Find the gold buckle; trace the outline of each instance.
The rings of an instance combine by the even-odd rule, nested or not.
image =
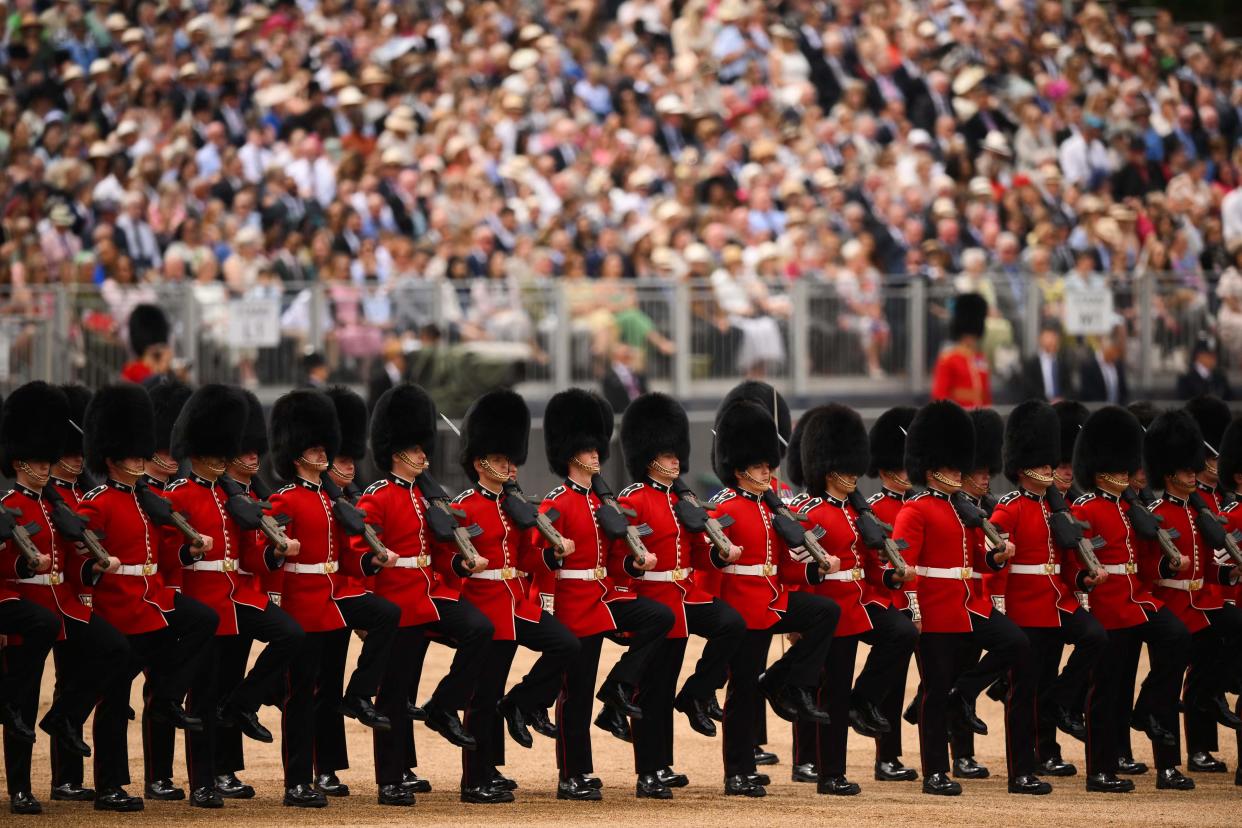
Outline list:
[[[324,563],[324,570],[325,574],[333,574],[338,571],[339,565],[337,561],[329,561]]]
[[[1203,579],[1194,579],[1189,582],[1189,589],[1192,591],[1196,591],[1202,589],[1203,585]]]
[[[230,558],[224,558],[222,561],[222,569],[226,572],[232,572],[236,571],[237,567],[236,561]]]
[[[156,564],[148,563],[144,563],[142,566],[142,574],[145,576],[150,576],[154,574],[156,570]]]
[[[774,575],[776,571],[776,567],[770,563],[764,563],[763,566],[763,574],[768,577],[770,577]]]
[[[863,572],[860,568],[856,567],[850,570],[851,581],[857,581],[862,580],[863,576]]]
[[[53,570],[49,575],[49,583],[52,585],[59,585],[62,581],[61,574],[57,571]]]
[[[962,567],[960,571],[960,578],[965,580],[969,579],[973,577],[973,567]]]
[[[430,555],[420,555],[416,557],[416,561],[419,568],[424,568],[430,565]]]
[[[1043,568],[1044,574],[1050,575],[1055,573],[1055,564],[1051,563],[1044,563]]]
[[[606,577],[607,573],[605,567],[596,567],[593,572],[595,580],[602,580]]]
[[[685,579],[686,575],[685,570],[681,568],[676,568],[671,571],[671,576],[673,581],[680,581]]]
[[[516,572],[515,567],[507,566],[501,568],[501,575],[504,580],[512,579],[516,577]]]
[[[1137,573],[1137,564],[1133,562],[1126,562],[1124,565],[1126,574],[1130,574],[1132,575]]]

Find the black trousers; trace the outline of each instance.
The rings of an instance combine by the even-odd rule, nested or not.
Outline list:
[[[997,653],[986,651],[976,642],[965,649],[960,653],[959,674],[954,683],[954,688],[958,694],[974,702],[985,689],[1008,673],[1008,665],[1005,659]],[[965,728],[958,728],[950,733],[951,754],[955,758],[975,755],[975,745],[974,732]]]
[[[1050,714],[1057,708],[1075,710],[1093,669],[1103,655],[1108,643],[1108,635],[1100,623],[1086,610],[1079,608],[1073,612],[1059,611],[1060,627],[1022,627],[1031,644],[1031,655],[1038,677],[1038,684],[1035,699],[1035,717],[1037,732],[1037,755],[1040,761],[1062,757],[1057,741],[1055,721]],[[1063,649],[1068,645],[1074,648],[1063,670],[1060,666]]]
[[[1130,655],[1143,643],[1147,643],[1151,666],[1133,708],[1136,714],[1152,714],[1169,732],[1178,733],[1177,699],[1189,657],[1191,637],[1184,624],[1166,606],[1155,612],[1148,612],[1146,622],[1130,627],[1108,631],[1109,643],[1103,656],[1092,673],[1087,699],[1087,757],[1088,773],[1115,773],[1120,752],[1119,736],[1130,729],[1129,709],[1120,693],[1128,678],[1123,673],[1130,668]],[[1180,745],[1170,746],[1152,744],[1157,769],[1175,767],[1180,762]]]
[[[803,722],[793,724],[795,764],[815,763],[821,776],[844,776],[850,706],[863,703],[882,705],[891,689],[898,671],[904,674],[918,639],[918,630],[907,616],[898,610],[874,604],[865,607],[873,629],[856,635],[835,638],[819,683],[817,698],[819,706],[830,714],[831,723],[825,727]],[[854,679],[857,648],[860,642],[869,644],[871,648],[861,673]]]
[[[521,646],[541,653],[529,673],[510,691],[509,696],[520,710],[546,710],[554,701],[560,689],[563,672],[580,651],[579,640],[550,614],[544,611],[538,623],[515,618],[516,641],[492,641],[485,662],[466,710],[464,725],[479,745],[475,751],[463,751],[462,787],[475,787],[489,781],[498,766],[503,765],[503,731],[496,707],[502,695],[517,647]]]
[[[767,703],[760,693],[755,698],[753,710],[755,747],[757,751],[768,742],[767,723]],[[769,664],[771,645],[775,637],[769,634],[767,646],[763,650],[762,664]]]
[[[798,631],[802,636],[766,671],[776,684],[812,688],[816,687],[833,641],[833,634],[840,616],[840,607],[831,599],[803,592],[788,593],[788,607],[780,621],[765,630],[749,630],[730,667],[728,691],[724,708],[723,744],[726,777],[755,772],[754,751],[756,745],[755,722],[755,699],[761,698],[758,685],[771,635]]]
[[[890,677],[891,682],[880,705],[880,711],[892,725],[891,731],[876,738],[876,761],[897,762],[903,754],[901,716],[904,710],[904,699],[912,651],[894,669]],[[910,612],[906,610],[898,610],[910,623],[913,628]],[[917,647],[917,627],[915,643]]]
[[[220,682],[222,687],[235,687],[244,679],[253,639],[241,635],[218,638],[217,642]],[[217,733],[215,747],[215,765],[218,774],[235,773],[245,768],[242,732],[237,728],[223,728]],[[269,701],[272,692],[270,684],[264,698]],[[278,675],[273,681],[283,681],[283,675]]]
[[[494,635],[494,627],[484,614],[466,600],[433,599],[441,620],[422,626],[399,628],[376,700],[377,709],[392,721],[392,731],[373,731],[375,778],[378,785],[399,783],[404,772],[417,766],[413,722],[409,719],[406,702],[416,696],[425,654],[433,632],[440,640],[449,639],[456,645],[456,652],[449,670],[431,696],[433,704],[451,710],[463,709],[478,680]]]
[[[639,775],[653,773],[663,767],[671,767],[674,761],[673,702],[687,643],[685,638],[663,640],[639,681],[635,701],[643,711],[643,719],[631,721],[636,771]],[[691,676],[687,680],[680,691],[693,698],[706,699],[714,695],[727,682],[729,665],[746,637],[745,623],[739,613],[721,599],[716,598],[707,604],[684,604],[688,633],[706,638],[706,644]]]
[[[579,639],[580,649],[565,671],[562,690],[557,701],[557,762],[561,780],[593,772],[591,737],[590,731],[597,673],[604,632]],[[632,600],[614,601],[606,605],[619,631],[630,633],[627,648],[608,675],[608,679],[636,688],[655,655],[663,649],[665,636],[673,624],[673,614],[666,605],[648,598],[638,597]]]
[[[347,648],[349,629],[365,630],[366,634],[356,667],[344,692],[369,698],[375,695],[387,665],[400,618],[400,611],[396,604],[368,593],[361,596],[335,601],[347,626],[342,630],[306,633],[299,651],[289,664],[282,718],[282,744],[286,787],[311,783],[316,772],[327,773],[340,767],[323,770],[318,757],[320,686],[326,683],[334,687],[343,682],[343,662],[327,663],[326,655],[336,653],[343,637]],[[342,673],[342,677],[324,674],[338,670]],[[342,746],[333,763],[345,752]],[[337,693],[335,704],[339,706],[341,694]]]
[[[1033,700],[1037,679],[1027,637],[1008,617],[994,609],[987,619],[971,614],[973,631],[969,633],[922,633],[919,642],[919,656],[922,675],[922,699],[919,714],[919,728],[923,776],[949,772],[947,704],[949,691],[954,686],[955,672],[962,664],[962,652],[972,655],[980,647],[995,655],[1010,671],[1010,688],[1006,703],[1006,720],[1007,768],[1010,778],[1035,773]]]
[[[127,739],[130,686],[138,672],[146,671],[148,699],[181,703],[191,686],[204,659],[214,658],[214,639],[219,620],[216,612],[200,602],[176,592],[173,611],[164,614],[169,626],[151,632],[127,636],[130,652],[128,669],[119,670],[105,688],[94,717],[94,775],[97,788],[105,789],[129,785]],[[150,716],[144,710],[144,733]],[[168,772],[162,778],[171,777],[171,751]]]
[[[49,746],[52,779],[51,783],[53,788],[65,784],[83,785],[84,781],[84,762],[81,756],[73,752],[61,748],[58,740],[52,739]],[[63,677],[71,667],[67,664],[63,649],[52,648],[56,677],[53,693],[53,705],[61,698],[65,690]],[[128,661],[127,654],[122,662],[122,665]]]
[[[349,765],[343,715],[339,711],[339,705],[344,692],[344,684],[351,630],[347,628],[325,634],[321,657],[320,670],[314,688],[315,774],[321,775],[347,769]]]
[[[1206,612],[1210,626],[1193,634],[1190,656],[1183,697],[1187,754],[1217,750],[1217,724],[1214,714],[1202,711],[1200,705],[1225,692],[1231,678],[1230,670],[1235,669],[1242,656],[1242,610],[1228,604],[1220,609]]]

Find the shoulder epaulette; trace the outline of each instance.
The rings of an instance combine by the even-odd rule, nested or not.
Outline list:
[[[794,510],[800,509],[802,505],[812,498],[808,493],[803,492],[795,495],[787,501],[787,505]]]
[[[886,495],[882,492],[878,492],[867,498],[867,502],[870,506],[882,500]]]
[[[566,491],[566,488],[563,484],[550,491],[544,496],[543,500],[554,500]]]
[[[619,493],[618,497],[625,497],[643,488],[644,484],[639,482],[630,485],[625,488]]]
[[[731,489],[725,488],[717,492],[709,501],[709,503],[716,504],[722,504],[736,497],[736,493]]]
[[[102,484],[87,492],[82,497],[82,501],[92,500],[98,496],[101,493],[107,489],[106,485]]]
[[[1087,503],[1095,499],[1096,495],[1093,493],[1086,493],[1075,500],[1073,505],[1082,505]]]
[[[1242,501],[1236,501],[1236,500],[1229,503],[1222,508],[1221,513],[1232,513],[1239,505]]]
[[[1015,490],[1006,494],[999,499],[998,505],[1006,505],[1012,502],[1021,496],[1020,490]]]
[[[296,488],[296,485],[291,483],[286,485],[275,492],[275,494],[282,494]]]
[[[927,497],[931,495],[930,490],[925,489],[908,498],[906,502],[914,502]]]
[[[389,485],[390,481],[385,479],[374,482],[374,483],[365,490],[364,495],[369,495],[379,491]]]
[[[7,499],[10,495],[14,494],[16,490],[14,489],[10,489],[0,496],[0,501]]]
[[[1158,498],[1146,505],[1149,511],[1153,511],[1163,504],[1163,498]]]
[[[800,503],[795,515],[799,520],[805,520],[809,513],[819,506],[824,503],[823,499],[818,497],[810,497],[809,495]]]
[[[174,491],[179,488],[185,485],[188,481],[186,478],[180,478],[171,482],[165,487],[165,491],[168,492]]]
[[[473,493],[473,489],[467,489],[455,497],[452,502],[454,503],[458,503],[462,502],[469,497]]]

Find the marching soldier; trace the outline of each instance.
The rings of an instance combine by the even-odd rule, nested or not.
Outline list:
[[[1074,479],[1072,462],[1074,449],[1079,433],[1091,413],[1082,403],[1072,400],[1062,400],[1051,404],[1058,417],[1060,454],[1054,473],[1054,484],[1066,499],[1071,504],[1084,494]]]
[[[396,606],[365,591],[359,580],[397,562],[392,554],[380,562],[373,554],[362,558],[348,553],[348,541],[339,528],[320,478],[334,459],[342,438],[334,404],[325,394],[310,390],[295,390],[278,399],[272,411],[270,439],[276,474],[290,483],[271,496],[272,513],[288,516],[289,547],[283,558],[284,579],[281,606],[307,633],[302,647],[290,664],[282,721],[285,768],[285,805],[295,807],[325,807],[327,798],[314,785],[315,687],[323,668],[323,655],[334,633],[347,628],[367,631],[358,663],[338,703],[339,711],[368,727],[385,730],[392,724],[371,705],[387,663],[401,612]],[[264,552],[269,565],[281,562],[274,547]]]
[[[166,492],[174,510],[184,515],[188,523],[208,541],[199,557],[181,537],[165,533],[166,558],[175,556],[182,565],[182,593],[210,607],[220,617],[216,646],[203,660],[189,702],[191,712],[205,724],[187,737],[187,767],[190,777],[191,805],[216,809],[224,804],[216,780],[217,718],[221,727],[234,728],[255,741],[271,743],[274,737],[260,722],[256,713],[270,684],[280,676],[302,644],[304,635],[294,620],[268,599],[251,577],[240,574],[238,570],[256,571],[274,565],[276,557],[264,561],[264,547],[252,533],[243,531],[225,507],[228,499],[220,483],[229,459],[238,456],[250,413],[247,401],[238,390],[212,383],[196,390],[182,408],[172,430],[171,453],[176,461],[187,463],[190,473],[167,487]],[[231,664],[241,641],[259,640],[268,643],[248,675],[238,683],[225,684],[221,675],[221,652]]]
[[[1177,531],[1175,544],[1187,565],[1177,569],[1150,544],[1140,559],[1140,572],[1153,583],[1152,594],[1180,619],[1192,636],[1183,700],[1188,756],[1198,757],[1200,768],[1212,766],[1209,748],[1214,746],[1217,723],[1238,726],[1223,699],[1232,664],[1238,662],[1238,647],[1242,640],[1242,610],[1224,604],[1219,587],[1235,585],[1239,572],[1232,563],[1217,564],[1214,549],[1198,526],[1201,519],[1216,521],[1215,500],[1196,495],[1205,471],[1208,448],[1194,417],[1187,411],[1171,411],[1156,417],[1144,438],[1144,463],[1149,482],[1164,489],[1164,497],[1153,510],[1167,529]],[[1162,768],[1156,781],[1180,790],[1194,787]],[[1216,462],[1212,462],[1212,490],[1203,493],[1215,497]],[[1208,510],[1201,515],[1199,504]],[[1214,435],[1219,446],[1221,435]]]
[[[101,575],[94,588],[93,609],[127,637],[136,667],[119,672],[105,690],[95,714],[95,778],[98,789],[95,810],[124,811],[142,810],[143,800],[129,796],[123,787],[129,783],[126,734],[132,678],[138,668],[146,670],[149,700],[143,715],[182,729],[200,730],[204,722],[187,714],[181,704],[202,659],[210,649],[219,619],[212,609],[169,588],[163,580],[159,552],[165,530],[154,523],[141,502],[145,459],[155,453],[155,416],[150,397],[142,387],[127,384],[102,387],[92,398],[83,422],[85,459],[88,469],[108,481],[85,496],[78,507],[94,533],[105,539],[110,555],[121,562],[115,570]]]
[[[417,765],[413,730],[407,700],[416,694],[430,634],[450,640],[457,648],[449,670],[423,708],[427,726],[457,746],[470,751],[478,746],[458,718],[483,668],[495,628],[480,611],[445,585],[432,560],[447,553],[435,548],[426,517],[432,507],[419,490],[417,480],[429,468],[435,449],[438,417],[435,404],[421,387],[406,382],[387,391],[377,400],[371,417],[370,438],[374,461],[387,476],[367,489],[358,504],[397,560],[392,567],[381,569],[375,576],[375,593],[401,608],[400,625],[376,701],[377,710],[393,723],[390,731],[373,730],[375,773],[381,805],[413,805],[415,793],[430,787],[412,772]],[[362,537],[351,539],[351,554],[365,558],[370,551]]]
[[[530,417],[525,401],[511,390],[488,392],[475,401],[466,415],[460,452],[461,466],[474,485],[453,501],[472,526],[478,557],[469,561],[454,550],[450,568],[461,580],[461,594],[487,616],[495,628],[490,651],[467,708],[465,725],[478,747],[464,752],[461,801],[485,805],[512,801],[515,784],[499,775],[498,766],[503,763],[502,740],[495,717],[502,715],[511,738],[526,749],[534,745],[527,723],[547,737],[557,736],[545,712],[557,697],[565,668],[577,655],[581,647],[574,635],[530,597],[526,575],[538,565],[541,552],[530,531],[518,528],[505,503],[516,494],[504,490],[526,459]],[[503,690],[518,645],[541,653],[530,672],[505,695]],[[566,558],[574,552],[573,540],[565,540]]]
[[[893,689],[895,672],[904,672],[919,635],[910,619],[892,607],[887,593],[900,590],[915,574],[911,572],[901,579],[893,569],[885,570],[876,553],[863,546],[857,524],[859,515],[847,501],[870,462],[867,433],[859,415],[845,406],[831,404],[810,410],[800,421],[800,470],[811,498],[800,505],[800,519],[815,530],[823,529],[822,544],[826,552],[840,560],[840,570],[828,574],[807,570],[818,583],[807,590],[834,600],[842,613],[821,679],[818,699],[832,720],[807,734],[805,722],[794,725],[801,740],[817,744],[818,793],[836,795],[856,795],[862,789],[845,777],[847,734],[850,726],[866,737],[877,737],[900,724],[886,720],[880,710],[885,695]],[[850,691],[859,641],[872,646],[865,665]],[[873,585],[883,583],[883,591]]]
[[[643,714],[632,725],[637,782],[636,793],[639,798],[671,799],[671,787],[688,785],[687,777],[674,771],[673,711],[678,709],[686,715],[692,729],[706,736],[716,736],[716,727],[708,709],[727,679],[729,666],[747,631],[741,617],[731,606],[697,586],[698,573],[711,566],[701,528],[694,533],[684,525],[677,511],[681,498],[675,490],[679,477],[688,467],[690,448],[688,419],[680,403],[665,394],[648,393],[633,401],[624,413],[621,426],[621,443],[627,471],[635,482],[620,493],[619,503],[635,513],[631,521],[650,530],[642,539],[655,564],[648,570],[638,570],[628,561],[620,545],[614,546],[610,572],[619,581],[632,577],[631,588],[644,598],[664,604],[672,613],[673,622],[660,649],[640,678],[635,699]],[[677,693],[677,686],[689,634],[702,636],[707,640],[694,671]]]
[[[58,695],[38,726],[52,736],[57,752],[89,757],[91,748],[81,740],[82,727],[101,691],[128,660],[128,647],[122,634],[79,601],[80,583],[93,581],[99,573],[118,566],[114,560],[84,560],[72,542],[55,531],[51,517],[55,505],[45,498],[51,470],[62,455],[69,410],[64,392],[38,380],[18,388],[4,401],[0,440],[0,456],[5,476],[15,479],[15,486],[0,499],[0,506],[18,513],[3,515],[10,532],[0,557],[0,569],[10,576],[9,587],[21,596],[14,607],[29,602],[53,613]],[[6,651],[7,672],[23,685],[19,694],[5,697],[7,709],[16,709],[22,723],[35,721],[48,643],[41,627],[42,613],[30,612],[29,627],[19,630],[23,640]],[[25,814],[39,813],[42,807],[31,791],[30,777],[33,734],[6,719],[4,749],[11,812]],[[30,539],[38,553],[35,560],[28,559],[11,536],[12,522],[31,528]],[[0,621],[8,606],[0,602]]]
[[[1107,634],[1097,620],[1081,606],[1076,595],[1081,586],[1071,579],[1070,551],[1062,549],[1054,541],[1049,524],[1051,509],[1045,496],[1053,481],[1053,471],[1059,452],[1060,423],[1055,410],[1045,402],[1032,400],[1019,405],[1009,414],[1004,437],[1004,474],[1020,488],[1002,497],[992,515],[992,523],[1014,543],[1016,553],[1009,563],[1004,595],[1006,615],[1022,628],[1031,643],[1033,665],[1039,684],[1035,698],[1038,717],[1038,747],[1041,775],[1072,776],[1077,770],[1063,760],[1054,735],[1058,728],[1077,739],[1085,739],[1085,728],[1078,711],[1090,674],[1107,646]],[[1084,593],[1109,576],[1105,573],[1084,576],[1081,588]],[[1058,675],[1064,645],[1073,645],[1073,651],[1063,671]]]
[[[769,410],[747,399],[729,404],[718,416],[713,456],[716,473],[728,485],[713,501],[717,512],[733,521],[724,531],[732,545],[727,553],[714,549],[711,562],[723,571],[720,596],[740,613],[749,631],[731,666],[729,690],[724,712],[725,795],[764,796],[767,790],[755,781],[755,700],[761,691],[783,718],[827,723],[828,716],[815,703],[813,695],[829,651],[841,609],[829,599],[803,592],[789,592],[787,584],[811,585],[816,572],[839,569],[839,561],[800,563],[773,528],[774,508],[764,495],[771,492],[771,473],[780,461],[777,426]],[[763,671],[770,635],[797,631],[801,635],[782,658]]]
[[[1242,420],[1236,420],[1231,423],[1222,436],[1218,466],[1219,485],[1223,498],[1228,501],[1223,510],[1223,516],[1226,520],[1225,530],[1232,533],[1242,530],[1242,508],[1239,504],[1238,494],[1242,484]],[[1242,596],[1242,583],[1230,586],[1221,589],[1223,602],[1237,607]],[[1231,692],[1242,690],[1242,664],[1235,663],[1233,667]],[[1242,760],[1235,770],[1234,784],[1242,787]],[[1242,694],[1235,702],[1234,714],[1242,719]],[[1242,728],[1235,731],[1239,750],[1237,755],[1242,759]],[[1224,562],[1227,558],[1218,551],[1217,562]]]
[[[939,401],[923,406],[909,426],[905,449],[906,469],[912,481],[929,488],[907,501],[898,516],[892,537],[907,542],[907,562],[916,567],[918,604],[922,619],[919,653],[924,689],[918,714],[923,767],[923,790],[926,794],[959,796],[962,786],[948,777],[947,719],[949,692],[966,655],[968,665],[977,645],[1000,656],[1004,668],[1011,669],[1012,691],[1006,713],[1006,743],[1010,793],[1047,794],[1050,786],[1036,778],[1031,695],[1033,687],[1024,674],[1012,668],[1029,660],[1029,642],[1015,624],[991,605],[971,575],[976,566],[998,570],[1013,554],[1012,544],[985,550],[977,547],[951,501],[974,459],[974,430],[969,415],[953,402]]]
[[[878,519],[892,527],[912,487],[904,467],[905,434],[917,410],[910,406],[899,406],[890,409],[878,417],[868,435],[870,458],[868,476],[879,479],[882,489],[868,500],[868,504]],[[890,684],[879,711],[892,726],[889,731],[876,737],[876,757],[874,774],[876,781],[915,781],[918,772],[899,761],[903,753],[900,723],[910,660],[908,655],[893,672]],[[887,592],[893,607],[915,622],[919,622],[915,584],[911,580],[900,589]],[[886,568],[877,573],[881,580],[871,582],[877,589],[884,586]]]
[[[673,625],[672,611],[663,604],[624,588],[619,590],[607,573],[614,542],[629,576],[642,577],[659,563],[655,554],[638,554],[603,533],[597,513],[604,505],[592,485],[609,453],[613,422],[611,407],[602,397],[578,389],[568,389],[550,398],[544,416],[545,448],[550,469],[564,480],[545,498],[540,508],[567,540],[572,542],[574,551],[560,560],[547,548],[535,569],[549,571],[555,579],[555,606],[557,618],[579,639],[580,653],[567,665],[565,684],[558,701],[557,721],[558,733],[559,799],[600,800],[599,782],[593,778],[590,732],[592,706],[599,659],[604,636],[616,632],[628,633],[627,648],[599,689],[598,698],[629,716],[642,719],[643,709],[631,701],[639,681]]]
[[[1092,490],[1074,502],[1073,516],[1090,525],[1089,534],[1105,541],[1095,554],[1109,577],[1091,590],[1090,611],[1107,631],[1109,643],[1089,682],[1087,701],[1087,791],[1122,793],[1134,790],[1133,781],[1116,777],[1120,735],[1129,726],[1146,732],[1152,741],[1160,788],[1181,784],[1182,777],[1178,770],[1176,697],[1186,666],[1191,639],[1183,623],[1156,598],[1139,575],[1140,556],[1150,542],[1136,535],[1130,512],[1142,506],[1127,499],[1131,470],[1139,467],[1144,431],[1132,413],[1113,405],[1093,412],[1081,429],[1074,451],[1074,475],[1079,485]],[[1151,669],[1131,714],[1118,689],[1131,680],[1132,653],[1144,641],[1148,646]],[[1075,585],[1086,586],[1081,561],[1070,560]]]

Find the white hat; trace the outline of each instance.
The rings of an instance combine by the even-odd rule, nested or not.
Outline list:
[[[978,112],[978,106],[972,101],[966,98],[960,97],[953,97],[952,104],[955,114],[959,120],[968,120]]]
[[[996,130],[992,130],[987,133],[981,146],[983,150],[1008,157],[1012,155],[1008,142],[1003,133]]]
[[[130,135],[136,134],[139,130],[138,124],[132,120],[126,119],[119,124],[116,130],[116,135],[120,137],[126,137]]]
[[[239,17],[234,26],[234,34],[239,35],[251,30],[254,26],[254,21],[249,17],[242,16],[244,17]]]
[[[144,35],[141,29],[134,27],[125,30],[121,38],[122,43],[130,44],[131,43],[140,43],[144,41]]]
[[[975,89],[986,77],[986,71],[982,66],[972,65],[961,70],[955,77],[952,84],[952,90],[955,95],[966,95]]]
[[[49,217],[50,221],[55,225],[61,227],[68,227],[73,225],[75,221],[74,213],[63,203],[57,203],[50,212]]]
[[[907,136],[907,142],[910,147],[929,147],[933,145],[933,141],[931,136],[926,130],[919,128],[915,128],[910,131]]]
[[[535,41],[545,34],[545,30],[538,24],[530,23],[523,26],[519,32],[519,40],[524,42]]]
[[[839,186],[839,178],[835,172],[829,168],[820,168],[814,172],[812,179],[815,186],[820,189],[833,189]]]
[[[509,60],[509,69],[515,72],[522,72],[537,65],[540,59],[540,55],[538,51],[528,48],[525,48],[515,51]]]
[[[192,61],[190,61],[180,67],[178,72],[178,76],[184,78],[198,75],[199,71],[197,65]]]
[[[366,100],[365,96],[355,87],[351,86],[347,86],[340,91],[337,95],[337,101],[340,106],[358,106],[363,104]]]
[[[111,145],[105,141],[94,141],[91,145],[87,156],[92,159],[109,158],[113,155],[113,149]]]
[[[686,262],[692,264],[710,264],[712,261],[711,253],[707,246],[701,243],[695,243],[686,247],[683,255]]]
[[[90,63],[89,72],[91,75],[102,74],[109,74],[112,70],[112,65],[108,58],[97,58]]]
[[[716,10],[716,18],[723,22],[732,22],[740,19],[746,16],[749,12],[747,5],[743,0],[724,0]]]
[[[919,23],[916,30],[917,35],[925,39],[935,37],[939,30],[936,24],[928,18]]]
[[[233,239],[235,245],[239,247],[248,244],[261,244],[263,237],[261,231],[253,226],[249,225],[238,230]]]
[[[381,157],[381,161],[383,165],[404,166],[409,162],[406,154],[400,147],[390,147],[384,150]]]
[[[652,252],[651,257],[652,263],[657,269],[664,270],[675,270],[677,267],[677,255],[671,248],[665,247],[658,247]]]
[[[61,76],[61,80],[66,83],[73,80],[78,80],[83,78],[84,74],[80,66],[73,64],[65,69]]]
[[[1153,24],[1146,20],[1139,20],[1133,26],[1133,32],[1136,37],[1148,37],[1155,35],[1155,29]]]
[[[417,125],[413,118],[405,114],[394,111],[385,119],[384,124],[385,129],[389,130],[409,133],[413,132],[417,129]]]
[[[196,32],[205,30],[208,26],[209,22],[209,17],[203,13],[191,19],[186,25],[186,31],[191,34]]]
[[[662,95],[657,101],[655,107],[657,113],[662,114],[684,114],[686,111],[685,107],[680,98],[675,94],[669,94]]]
[[[105,26],[109,31],[121,32],[125,30],[130,26],[124,14],[115,12],[108,15],[105,21]]]
[[[1058,35],[1051,31],[1042,33],[1038,41],[1040,47],[1047,49],[1059,49],[1062,44],[1062,42]]]
[[[970,195],[978,197],[992,197],[994,193],[988,179],[982,176],[974,176],[969,182],[968,188]]]

